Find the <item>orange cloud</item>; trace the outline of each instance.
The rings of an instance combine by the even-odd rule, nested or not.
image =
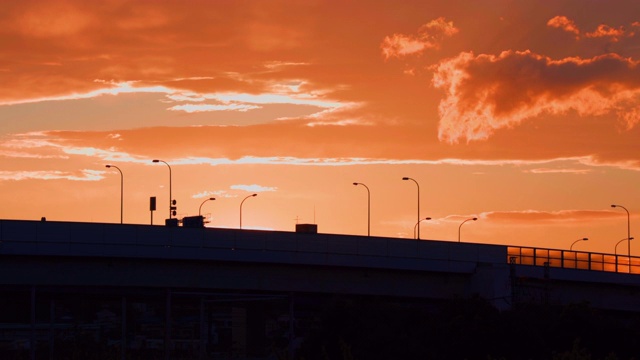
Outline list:
[[[576,39],[580,39],[580,31],[576,25],[573,21],[564,16],[557,16],[547,21],[547,26],[561,29],[567,32],[575,35]]]
[[[390,36],[385,37],[381,45],[383,56],[387,59],[394,57],[400,57],[420,53],[427,49],[435,49],[439,48],[441,43],[446,37],[451,37],[460,31],[454,26],[452,21],[447,21],[442,16],[421,26],[418,30],[416,35],[395,34]]]
[[[584,36],[588,38],[607,38],[613,42],[617,42],[624,37],[632,37],[636,33],[628,31],[622,26],[615,28],[605,24],[600,24],[594,31],[585,33]],[[581,31],[580,30],[573,20],[571,20],[565,16],[557,16],[547,21],[547,26],[558,28],[574,35],[576,39],[580,39],[581,35]],[[637,26],[638,22],[634,22],[630,26]]]
[[[617,42],[621,38],[627,36],[633,36],[635,33],[627,33],[622,26],[617,29],[604,24],[600,24],[595,31],[585,34],[586,37],[593,38],[610,38],[612,42]]]
[[[569,222],[581,222],[603,220],[620,218],[620,213],[608,210],[566,210],[550,212],[546,211],[528,210],[526,211],[498,211],[486,212],[479,215],[479,218],[497,222],[519,223],[523,224],[532,223],[546,223]]]
[[[0,181],[7,180],[16,180],[14,181],[35,179],[40,180],[59,180],[61,179],[73,181],[98,181],[104,178],[103,173],[105,172],[87,169],[84,169],[75,173],[59,171],[0,171]]]
[[[574,141],[562,133],[542,131],[538,139],[525,131],[519,136],[498,136],[490,144],[479,142],[455,147],[445,146],[436,139],[426,142],[420,127],[392,125],[386,126],[345,125],[341,126],[307,126],[305,121],[290,120],[267,124],[240,126],[161,127],[120,130],[116,133],[108,131],[55,131],[12,136],[0,143],[0,156],[19,165],[20,159],[85,159],[96,162],[133,163],[148,163],[151,156],[160,157],[177,164],[225,165],[232,164],[256,164],[332,166],[385,164],[391,165],[412,164],[443,164],[467,166],[497,166],[506,165],[520,167],[519,171],[536,173],[567,172],[581,174],[599,167],[612,167],[631,170],[640,170],[640,161],[631,155],[640,150],[635,129],[622,139],[611,126],[592,130],[600,135],[601,141],[595,142]],[[607,145],[615,141],[618,145],[614,150]]]
[[[638,62],[615,54],[609,54],[586,59],[575,57],[556,60],[527,51],[505,51],[498,55],[463,53],[454,58],[445,60],[434,67],[433,85],[445,92],[445,97],[439,104],[440,123],[439,128],[439,139],[453,144],[463,139],[467,141],[488,139],[496,130],[513,127],[543,114],[565,114],[573,110],[580,116],[616,115],[626,129],[634,127],[640,120],[637,109],[640,98],[640,74]]]
[[[524,172],[535,174],[551,174],[555,173],[574,174],[588,174],[592,172],[592,170],[586,169],[561,168],[557,169],[553,168],[534,168],[536,169],[526,170]]]

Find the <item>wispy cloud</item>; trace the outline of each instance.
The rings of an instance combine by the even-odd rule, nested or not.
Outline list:
[[[98,89],[82,93],[78,93],[40,97],[18,100],[0,102],[0,105],[10,105],[51,101],[55,101],[72,100],[93,98],[105,95],[116,95],[128,93],[165,93],[169,94],[175,91],[163,86],[133,86],[137,83],[132,81],[124,82],[115,82],[99,80],[94,80],[95,83],[100,84]]]
[[[592,31],[583,33],[579,28],[574,21],[564,16],[555,16],[547,22],[547,26],[560,29],[566,32],[573,34],[578,41],[581,37],[590,38],[605,38],[612,42],[616,42],[625,37],[634,37],[636,32],[627,30],[623,25],[616,28],[606,24],[599,24],[596,29]],[[630,25],[634,26],[635,22]]]
[[[207,104],[187,104],[183,105],[178,105],[170,107],[169,110],[178,111],[183,111],[189,113],[199,112],[222,111],[237,111],[244,112],[255,109],[259,109],[259,106],[242,104],[225,104],[221,105]]]
[[[452,21],[448,21],[444,18],[440,17],[423,25],[418,29],[417,34],[413,34],[407,35],[398,33],[385,37],[381,45],[382,55],[387,59],[394,57],[401,57],[420,53],[427,49],[435,49],[439,48],[443,40],[456,34],[460,31],[454,26]]]
[[[272,192],[277,191],[277,187],[267,187],[255,184],[249,185],[244,185],[238,184],[240,185],[234,185],[230,186],[231,189],[236,190],[242,190],[244,191],[257,193],[262,192]]]
[[[59,171],[0,171],[0,181],[13,180],[17,181],[24,180],[56,180],[85,181],[97,181],[103,179],[104,171],[100,171],[88,169],[78,171],[80,173],[74,173]]]
[[[486,212],[479,214],[479,218],[484,220],[496,222],[504,222],[526,224],[555,223],[580,222],[612,219],[620,217],[620,213],[609,210],[572,210],[550,211],[526,210],[524,211],[498,211]]]
[[[575,35],[576,39],[580,39],[580,31],[575,22],[569,19],[565,16],[556,16],[547,22],[547,26],[561,29],[567,32]]]
[[[206,190],[196,194],[192,195],[192,198],[197,199],[210,197],[223,198],[232,198],[237,197],[237,195],[231,194],[223,190],[210,191]]]
[[[522,171],[526,173],[539,174],[551,174],[555,173],[562,174],[577,174],[582,175],[591,173],[593,171],[590,169],[581,169],[561,168],[536,168],[534,169],[530,169]]]

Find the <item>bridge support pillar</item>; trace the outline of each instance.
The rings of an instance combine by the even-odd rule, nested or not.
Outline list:
[[[511,307],[511,295],[512,293],[509,266],[506,264],[478,263],[474,273],[470,281],[470,285],[469,294],[476,294],[488,301],[499,310],[509,310]]]

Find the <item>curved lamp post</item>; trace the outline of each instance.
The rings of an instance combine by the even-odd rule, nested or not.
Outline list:
[[[631,238],[626,238],[622,239],[616,243],[614,250],[614,254],[616,255],[616,259],[615,268],[616,272],[618,272],[617,248],[620,243],[626,240],[628,240],[630,241],[634,239],[633,237],[629,237]]]
[[[249,195],[243,199],[240,205],[240,229],[242,229],[242,209],[244,201],[251,197],[254,197],[258,195],[255,193],[251,195]]]
[[[211,197],[205,200],[200,204],[199,211],[199,216],[201,216],[201,209],[204,203],[210,200],[217,200],[213,197]]]
[[[404,181],[410,180],[414,182],[416,184],[417,188],[417,218],[418,224],[420,221],[420,188],[418,183],[415,179],[408,177],[403,177],[402,180],[406,180]],[[417,231],[417,237],[419,240],[420,236],[420,229],[418,226]]]
[[[169,219],[173,218],[172,217],[172,174],[170,165],[166,162],[162,160],[155,159],[151,162],[157,163],[161,162],[165,164],[169,169],[169,193],[170,191],[169,200],[169,205],[170,203],[169,210],[169,215],[170,213]]]
[[[632,238],[624,238],[617,242],[615,246],[614,253],[616,256],[617,254],[617,246],[622,242],[627,240],[631,241],[629,240],[634,240],[634,237],[630,237]]]
[[[367,191],[368,197],[368,236],[370,236],[370,191],[368,187],[365,184],[357,182],[354,182],[353,184],[354,186],[361,185],[365,187]]]
[[[627,214],[628,231],[628,235],[627,238],[631,239],[630,232],[630,214],[628,210],[624,206],[620,205],[612,204],[611,207],[614,208],[619,207],[625,210]],[[631,261],[630,244],[630,240],[628,243],[628,253],[629,261]]]
[[[117,169],[120,174],[121,179],[120,194],[121,212],[120,210],[121,224],[123,223],[123,174],[121,170],[121,169],[114,165],[113,165],[108,164],[104,166],[107,168],[113,168]]]
[[[414,226],[414,240],[416,237],[416,228],[418,228],[420,223],[423,221],[427,220],[431,220],[431,217],[425,217],[427,218],[420,219]],[[420,238],[418,235],[417,239],[420,240]]]
[[[461,228],[463,224],[469,221],[476,221],[477,219],[477,217],[473,217],[475,218],[469,218],[465,220],[459,225],[458,238],[458,242],[460,242],[461,234]]]
[[[572,251],[572,247],[578,242],[582,241],[586,241],[590,240],[586,237],[578,239],[572,243],[570,247],[570,251]]]

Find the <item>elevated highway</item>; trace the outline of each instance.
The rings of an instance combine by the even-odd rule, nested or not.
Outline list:
[[[232,290],[289,293],[294,292],[310,293],[368,295],[434,299],[480,296],[501,309],[507,309],[518,302],[541,301],[563,304],[575,302],[587,302],[596,307],[628,311],[640,311],[640,274],[584,269],[576,263],[561,261],[562,266],[546,252],[546,258],[528,259],[526,250],[505,246],[441,241],[274,231],[173,227],[142,225],[9,220],[0,220],[0,284],[6,286],[60,286],[187,289],[192,290]],[[574,254],[561,252],[561,258]]]

